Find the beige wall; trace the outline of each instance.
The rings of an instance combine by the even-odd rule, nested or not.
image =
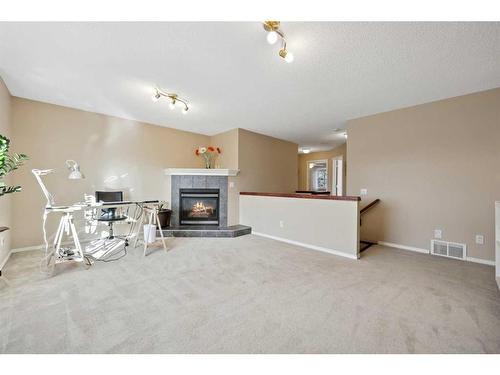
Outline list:
[[[216,135],[211,138],[212,145],[222,147],[222,152],[219,164],[224,168],[233,168],[241,170],[238,176],[229,178],[228,196],[229,200],[228,225],[234,225],[239,223],[239,191],[279,192],[292,192],[296,190],[297,182],[297,155],[298,145],[294,143],[256,133],[243,129],[235,129],[228,132]]]
[[[211,139],[211,144],[215,147],[219,147],[222,151],[215,164],[219,165],[221,168],[230,169],[238,169],[239,167],[238,161],[239,149],[239,144],[238,140],[239,136],[239,129],[232,129],[232,130],[212,136]],[[238,181],[239,177],[228,177],[228,225],[234,225],[239,224],[238,209],[239,200]]]
[[[239,152],[238,163],[240,171],[239,185],[242,191],[279,192],[294,192],[297,188],[297,159],[298,145],[294,143],[263,135],[239,128]]]
[[[267,136],[238,128],[211,137],[211,145],[221,147],[222,152],[217,162],[222,168],[239,169],[240,171],[237,177],[229,177],[228,202],[228,225],[234,225],[239,223],[239,191],[279,192],[292,192],[296,190],[297,182],[297,155],[298,145],[294,143]]]
[[[10,138],[11,134],[11,112],[10,108],[11,98],[10,94],[2,79],[0,77],[0,134],[1,134]],[[0,198],[0,226],[12,227],[11,216],[11,202],[12,198],[11,195],[6,195]],[[10,251],[11,239],[11,231],[0,233],[0,271]],[[12,178],[7,178],[6,182],[12,181]],[[1,243],[2,239],[4,243]]]
[[[172,129],[34,101],[17,98],[12,98],[12,119],[14,151],[22,151],[30,156],[30,160],[25,167],[16,173],[15,182],[23,186],[23,192],[13,198],[12,248],[17,248],[42,244],[41,217],[44,201],[40,190],[30,171],[34,168],[56,168],[56,173],[46,176],[45,180],[49,189],[55,196],[56,204],[72,203],[83,200],[83,193],[92,193],[100,189],[119,189],[124,191],[126,199],[170,199],[170,189],[167,178],[163,173],[163,168],[174,167],[202,168],[203,164],[202,160],[194,154],[194,149],[200,145],[208,145],[210,137]],[[73,181],[67,179],[68,174],[65,164],[65,159],[73,159],[79,162],[86,179]]]
[[[344,164],[344,186],[343,190],[345,196],[346,189],[345,185],[346,181],[345,175],[346,167],[346,143],[340,146],[328,151],[317,152],[313,152],[308,154],[298,154],[298,190],[308,190],[307,184],[308,176],[308,162],[316,160],[328,160],[328,190],[332,190],[332,158],[340,156],[343,156]]]
[[[292,242],[320,250],[357,259],[359,244],[359,210],[358,201],[329,200],[317,199],[303,199],[279,197],[241,195],[240,200],[240,220],[242,224],[251,226],[254,233],[267,236],[287,242]]]
[[[233,129],[222,133],[218,134],[211,137],[210,141],[212,146],[221,148],[221,154],[216,158],[215,165],[225,169],[238,169],[238,129]]]
[[[297,144],[239,129],[235,129],[211,137],[59,106],[14,97],[11,102],[14,151],[21,151],[30,155],[30,161],[15,177],[15,182],[23,186],[23,193],[13,198],[12,233],[12,248],[21,248],[42,244],[41,215],[44,204],[44,198],[30,171],[34,168],[55,168],[57,172],[43,178],[49,189],[55,196],[56,204],[68,204],[83,200],[83,195],[102,189],[117,189],[125,191],[125,199],[170,199],[169,179],[162,173],[164,168],[172,167],[203,168],[203,160],[194,154],[194,148],[203,145],[219,146],[223,152],[216,161],[222,168],[241,169],[239,176],[229,179],[229,224],[238,224],[239,190],[279,191],[287,192],[296,190],[297,174]],[[76,181],[67,180],[68,173],[64,163],[68,158],[78,161],[87,179]],[[56,222],[52,219],[48,227],[51,232]]]
[[[494,260],[494,200],[500,200],[500,88],[486,91],[348,121],[349,146],[347,152],[348,169],[347,186],[349,195],[359,195],[361,188],[368,188],[368,196],[363,198],[364,203],[379,197],[383,202],[363,217],[362,238],[389,242],[426,249],[429,249],[434,229],[442,229],[443,239],[467,244],[468,257]],[[475,245],[475,234],[484,234],[485,245]]]

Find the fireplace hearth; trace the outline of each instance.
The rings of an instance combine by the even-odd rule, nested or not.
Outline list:
[[[179,223],[182,225],[219,225],[220,195],[219,189],[180,189],[179,194]]]

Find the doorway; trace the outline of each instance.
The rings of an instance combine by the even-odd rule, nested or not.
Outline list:
[[[307,169],[308,173],[307,186],[307,190],[312,191],[327,191],[328,187],[328,168],[327,166],[328,160],[315,160],[311,161],[307,161]]]

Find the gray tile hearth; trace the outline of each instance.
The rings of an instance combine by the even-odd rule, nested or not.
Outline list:
[[[169,237],[210,237],[229,238],[242,236],[247,234],[251,234],[251,227],[243,225],[236,225],[227,227],[207,226],[200,225],[200,226],[192,226],[186,226],[170,227],[163,230],[164,236]]]

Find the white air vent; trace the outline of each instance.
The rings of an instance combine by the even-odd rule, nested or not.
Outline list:
[[[465,260],[466,256],[466,245],[464,244],[450,242],[437,240],[431,240],[431,254],[436,255]]]

